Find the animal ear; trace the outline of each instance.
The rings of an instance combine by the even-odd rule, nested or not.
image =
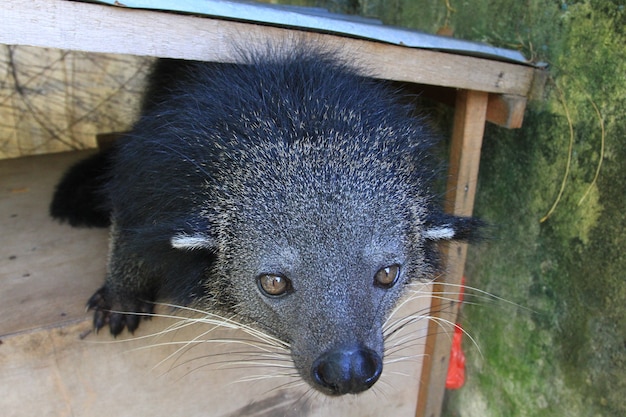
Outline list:
[[[481,236],[480,232],[484,225],[482,221],[478,219],[469,217],[460,217],[447,214],[440,214],[430,218],[426,223],[424,234],[425,239],[433,241],[450,241],[454,240],[469,241],[479,240]]]
[[[172,248],[180,250],[216,250],[217,244],[215,237],[210,234],[210,226],[206,220],[192,216],[186,219],[185,225],[174,228],[177,232],[172,236],[170,238],[170,243]]]
[[[212,237],[198,233],[192,234],[181,232],[171,237],[170,241],[172,248],[182,250],[197,250],[206,249],[211,250],[215,249],[216,245],[215,241]]]

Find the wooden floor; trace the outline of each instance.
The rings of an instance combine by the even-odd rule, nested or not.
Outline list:
[[[237,365],[233,362],[249,358],[240,353],[254,349],[218,340],[247,337],[238,331],[218,329],[207,335],[210,325],[198,324],[156,335],[182,321],[159,318],[144,322],[134,337],[123,336],[114,339],[106,332],[92,334],[89,314],[85,312],[85,301],[103,281],[107,251],[107,230],[77,229],[56,223],[48,217],[47,210],[54,186],[64,169],[87,153],[78,152],[0,161],[0,327],[0,409],[3,416],[328,416],[413,416],[415,412],[423,346],[428,323],[422,320],[390,342],[407,346],[387,358],[382,378],[373,389],[357,397],[329,398],[307,388],[296,378],[267,376],[286,371],[279,368]],[[424,287],[426,296],[409,303],[400,314],[428,311],[430,304],[429,287]],[[184,342],[205,339],[215,342],[185,344]],[[411,358],[390,363],[401,356]],[[231,362],[228,367],[216,362]]]

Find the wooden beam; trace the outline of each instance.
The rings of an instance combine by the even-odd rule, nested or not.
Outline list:
[[[441,413],[453,331],[453,325],[446,326],[442,323],[455,323],[458,309],[458,292],[462,279],[467,250],[467,244],[452,244],[444,249],[445,274],[434,284],[430,313],[435,319],[430,320],[429,331],[426,341],[425,358],[422,370],[416,417],[438,417]],[[481,149],[488,104],[488,93],[462,90],[457,93],[454,123],[450,153],[450,161],[445,208],[448,213],[464,216],[471,216],[475,197]]]
[[[399,46],[338,36],[210,18],[62,0],[5,0],[0,3],[2,22],[0,26],[0,43],[57,48],[83,51],[165,57],[227,62],[239,62],[241,58],[237,51],[264,48],[268,42],[283,42],[290,39],[310,39],[338,50],[351,62],[359,63],[369,71],[370,75],[385,79],[525,96],[531,87],[534,69],[529,66],[506,63],[479,58]]]
[[[526,97],[514,95],[490,94],[489,97],[486,117],[488,121],[507,128],[520,128],[522,124],[527,101]]]
[[[517,95],[490,93],[489,95],[487,111],[487,121],[509,129],[521,127],[528,98]],[[456,105],[456,89],[429,85],[403,84],[408,92],[421,96],[452,107]]]
[[[445,205],[445,210],[449,213],[464,216],[472,216],[477,182],[481,150],[488,103],[488,94],[478,91],[466,91],[462,90],[457,93],[454,122],[450,152],[449,169]]]

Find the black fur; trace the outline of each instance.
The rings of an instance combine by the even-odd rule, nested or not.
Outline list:
[[[361,392],[375,383],[382,369],[383,342],[382,323],[411,279],[431,280],[437,271],[437,244],[443,240],[472,239],[480,222],[441,213],[430,183],[441,170],[430,154],[436,138],[389,84],[372,79],[339,60],[336,54],[302,46],[250,55],[245,66],[164,60],[157,63],[143,106],[143,113],[131,132],[123,137],[109,153],[71,170],[83,173],[91,162],[100,167],[77,191],[88,190],[86,197],[68,196],[77,175],[67,175],[54,198],[68,202],[61,211],[51,213],[74,224],[94,224],[82,218],[102,218],[100,209],[92,212],[85,202],[100,198],[104,201],[96,206],[110,208],[112,240],[108,274],[104,285],[90,300],[96,329],[108,324],[113,334],[137,328],[139,321],[132,313],[150,313],[150,302],[165,298],[181,304],[194,303],[204,309],[221,311],[262,328],[290,345],[295,368],[309,384],[330,395]],[[293,284],[288,296],[271,298],[261,292],[256,278],[270,274],[286,278]],[[395,270],[397,281],[380,285],[374,278]],[[109,168],[107,176],[100,175],[101,167]]]
[[[106,227],[110,226],[110,211],[104,191],[104,187],[109,178],[112,151],[105,151],[96,154],[78,163],[66,172],[57,186],[49,209],[51,216],[62,222],[68,222],[71,226]]]

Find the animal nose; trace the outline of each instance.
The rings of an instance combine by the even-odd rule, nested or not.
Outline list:
[[[372,386],[378,379],[382,371],[382,358],[375,352],[369,349],[359,346],[351,346],[333,349],[326,352],[316,359],[312,367],[312,376],[314,381],[321,387],[323,391],[333,395],[341,395],[350,393],[355,394],[366,390]]]

